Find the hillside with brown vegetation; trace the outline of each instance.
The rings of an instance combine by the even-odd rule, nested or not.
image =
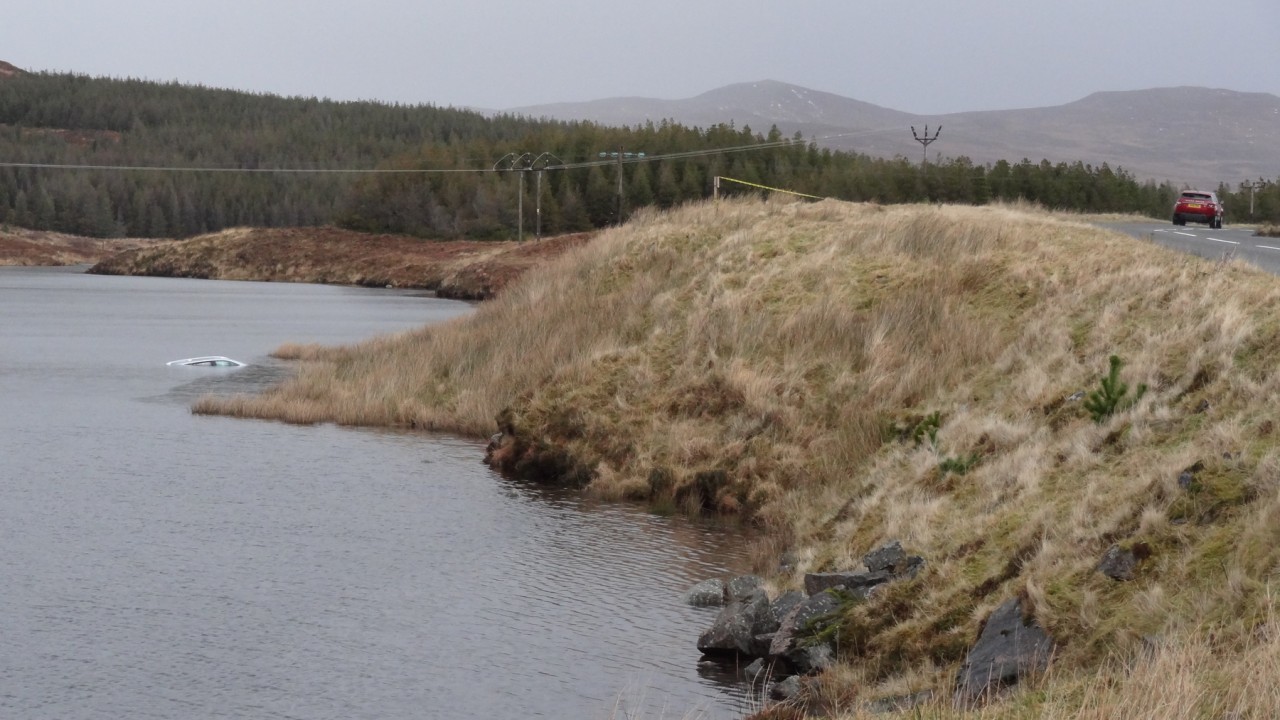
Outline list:
[[[400,235],[374,235],[328,227],[314,228],[238,228],[184,240],[174,240],[114,256],[94,266],[89,272],[100,274],[144,275],[209,279],[323,283],[380,287],[419,288],[435,291],[441,296],[462,299],[487,299],[529,269],[587,241],[589,233],[518,242],[429,241]]]
[[[1267,681],[1280,667],[1273,580],[1280,564],[1280,453],[1274,441],[1280,378],[1273,360],[1280,342],[1280,289],[1272,276],[1240,263],[1205,261],[1092,227],[1020,208],[721,202],[664,213],[648,212],[524,277],[471,317],[344,349],[291,348],[288,355],[307,358],[297,377],[261,397],[204,398],[196,411],[288,420],[441,429],[481,436],[502,430],[493,461],[512,472],[543,481],[579,483],[597,497],[640,500],[671,510],[739,514],[760,530],[754,556],[777,590],[798,586],[806,573],[857,568],[865,551],[893,538],[926,560],[920,574],[844,608],[833,631],[840,662],[809,685],[812,707],[855,718],[872,698],[931,690],[927,716],[967,716],[949,705],[957,670],[992,610],[1014,597],[1058,646],[1049,674],[1022,683],[978,717],[1273,717],[1280,713],[1280,690]],[[1102,557],[1128,552],[1134,563],[1122,580],[1097,571]]]
[[[145,246],[156,241],[141,239],[109,239],[89,238],[45,231],[38,231],[12,227],[0,227],[0,266],[57,266],[95,263],[119,252]]]

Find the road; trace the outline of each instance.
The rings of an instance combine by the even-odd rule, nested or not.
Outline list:
[[[1207,225],[1197,225],[1175,226],[1168,222],[1136,220],[1121,222],[1096,222],[1099,226],[1124,233],[1139,238],[1153,241],[1160,245],[1210,259],[1232,257],[1246,261],[1274,274],[1280,274],[1280,238],[1254,237],[1254,228],[1234,228],[1229,225],[1219,230],[1208,229]]]

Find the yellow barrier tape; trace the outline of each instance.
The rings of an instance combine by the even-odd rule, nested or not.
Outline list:
[[[776,188],[762,185],[732,178],[721,176],[720,180],[732,182],[748,186],[762,189],[774,192],[779,192],[817,200],[822,200],[827,198]]]

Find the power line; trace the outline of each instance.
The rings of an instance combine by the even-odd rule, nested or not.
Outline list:
[[[679,152],[662,155],[648,155],[626,158],[623,162],[630,164],[663,160],[683,159],[723,154],[729,154],[797,145],[802,145],[835,139],[893,132],[898,131],[897,127],[882,128],[854,131],[817,137],[809,140],[799,140],[791,139],[745,145]],[[614,157],[604,160],[588,161],[550,167],[547,169],[575,169],[597,167],[614,164],[618,161]]]
[[[447,173],[479,173],[498,172],[498,170],[479,168],[433,169],[347,168],[256,168],[234,167],[156,166],[103,165],[11,162],[0,162],[0,167],[17,168],[129,171],[239,173],[328,174],[424,174]]]

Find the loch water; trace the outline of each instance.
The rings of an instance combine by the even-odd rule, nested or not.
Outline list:
[[[188,407],[199,395],[260,391],[292,371],[267,353],[286,342],[341,344],[459,317],[473,306],[399,290],[87,275],[79,268],[0,268],[0,717],[32,719],[201,718],[735,718],[750,710],[749,691],[723,668],[699,664],[694,642],[715,612],[681,605],[680,594],[695,582],[742,570],[741,539],[723,530],[504,479],[482,464],[483,445],[471,439],[194,416]],[[250,364],[239,369],[167,367],[166,360],[222,354]]]

